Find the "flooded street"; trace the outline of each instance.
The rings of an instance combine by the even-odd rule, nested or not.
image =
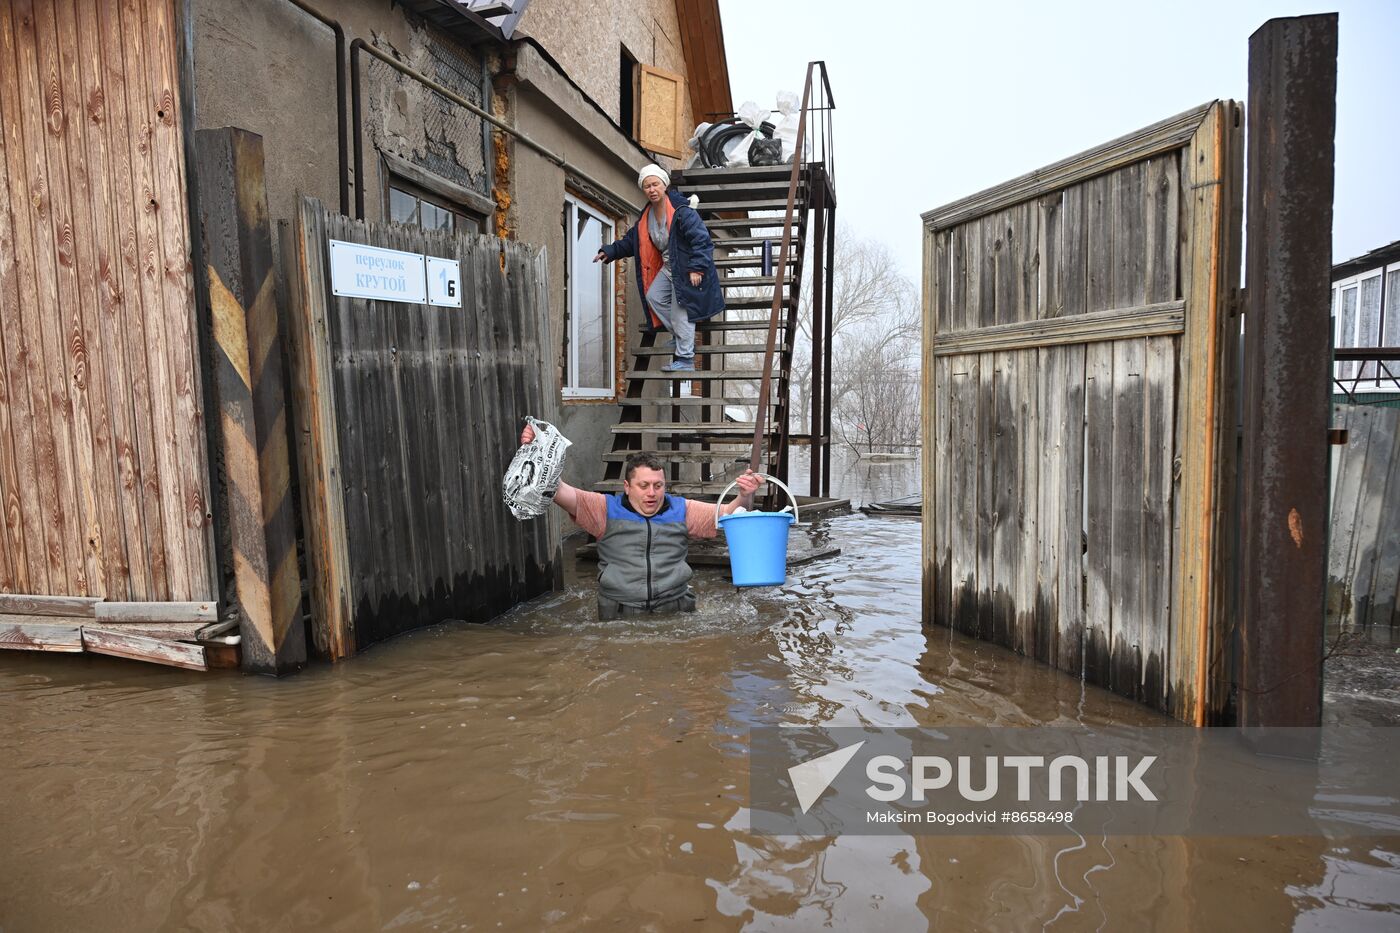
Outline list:
[[[1088,929],[1383,930],[1400,926],[1400,850],[1392,840],[908,836],[772,839],[748,830],[748,729],[777,723],[924,726],[1084,723],[1166,724],[1158,715],[996,648],[919,624],[919,523],[857,514],[823,520],[814,531],[843,548],[840,556],[793,569],[785,588],[736,591],[715,568],[697,571],[701,611],[682,617],[596,622],[591,564],[566,561],[567,589],[488,625],[447,624],[399,638],[333,668],[319,664],[288,680],[197,674],[95,657],[0,653],[0,684],[7,710],[0,727],[0,930],[419,930],[490,929],[759,930]],[[881,499],[916,492],[917,463],[846,469],[845,491]]]

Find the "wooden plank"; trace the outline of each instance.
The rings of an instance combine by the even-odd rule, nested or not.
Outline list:
[[[1062,194],[1061,238],[1063,245],[1060,262],[1062,286],[1062,317],[1082,314],[1088,311],[1088,219],[1086,215],[1086,184],[1081,184],[1065,189]]]
[[[84,627],[128,635],[144,636],[165,640],[195,643],[199,640],[201,630],[210,627],[204,623],[174,622],[135,622],[112,624],[104,621],[86,623]]]
[[[1181,460],[1181,530],[1178,538],[1179,568],[1176,573],[1171,660],[1174,717],[1203,725],[1208,704],[1206,672],[1211,645],[1210,570],[1216,549],[1214,481],[1221,415],[1219,404],[1220,333],[1225,312],[1226,275],[1220,226],[1224,219],[1223,180],[1225,170],[1223,107],[1212,107],[1183,156],[1184,170],[1190,169],[1190,182],[1184,181],[1185,240],[1182,258],[1183,292],[1187,305],[1187,320],[1180,346],[1181,387],[1177,405],[1179,456]]]
[[[0,531],[4,544],[0,558],[0,590],[10,592],[44,591],[46,568],[37,536],[32,546],[26,543],[26,517],[31,528],[38,523],[37,489],[28,478],[34,475],[31,403],[25,361],[27,355],[20,306],[21,291],[30,288],[31,268],[19,264],[17,226],[27,224],[19,209],[12,211],[10,187],[20,176],[10,165],[19,157],[19,119],[0,119],[0,169],[7,173],[0,181]],[[7,4],[0,12],[0,63],[7,72],[14,65],[13,39]],[[0,118],[13,103],[13,87],[11,81],[0,81]],[[26,516],[26,502],[31,500],[34,512]]]
[[[44,105],[44,147],[46,151],[48,197],[46,234],[51,234],[56,262],[57,300],[42,312],[58,337],[59,353],[50,360],[61,373],[68,397],[61,410],[63,433],[54,432],[67,453],[61,460],[73,471],[60,485],[73,494],[65,503],[68,510],[64,538],[76,537],[66,559],[82,562],[69,568],[70,580],[77,574],[81,593],[105,596],[106,580],[101,560],[102,534],[98,512],[89,384],[92,348],[85,334],[84,318],[92,287],[84,288],[82,267],[90,278],[93,264],[89,254],[91,221],[85,214],[85,205],[70,182],[70,154],[82,144],[72,131],[85,120],[70,110],[71,98],[81,93],[64,67],[63,50],[77,40],[75,36],[61,34],[55,13],[57,4],[41,4],[31,13]]]
[[[950,628],[954,626],[952,607],[953,586],[957,582],[952,575],[952,516],[956,507],[951,492],[955,450],[952,439],[952,414],[951,391],[953,361],[950,357],[933,361],[935,402],[933,439],[924,453],[925,459],[934,461],[936,470],[932,501],[925,499],[924,521],[930,521],[934,530],[934,559],[938,576],[934,602],[935,621]]]
[[[1142,697],[1143,579],[1146,570],[1143,552],[1144,447],[1143,409],[1145,348],[1142,340],[1119,340],[1113,344],[1113,451],[1112,458],[1113,511],[1110,529],[1112,558],[1110,599],[1112,603],[1113,625],[1109,640],[1109,686],[1114,692],[1140,701]]]
[[[123,18],[132,15],[117,4],[102,4],[95,7],[99,19],[104,108],[108,117],[108,159],[114,187],[113,215],[117,230],[112,285],[119,289],[114,299],[115,357],[124,361],[126,399],[130,414],[129,447],[124,451],[122,487],[134,517],[128,535],[139,529],[139,549],[128,552],[144,568],[132,572],[132,599],[169,600],[171,591],[154,416],[147,356],[147,308],[150,284],[143,272],[145,217],[141,170],[139,82],[134,71],[130,75],[137,88],[129,88]],[[139,102],[134,109],[128,101],[135,96]],[[145,589],[135,584],[144,575]]]
[[[54,652],[80,653],[83,649],[81,625],[74,624],[41,623],[14,621],[12,617],[0,617],[0,649],[49,651]]]
[[[103,625],[126,623],[155,623],[196,622],[207,624],[217,619],[217,604],[212,601],[198,602],[99,602],[93,605],[92,617]]]
[[[1112,180],[1110,209],[1113,228],[1113,261],[1110,271],[1109,298],[1112,307],[1141,305],[1146,302],[1146,219],[1144,188],[1144,163],[1123,166],[1113,173]]]
[[[1017,651],[1028,656],[1037,656],[1037,630],[1041,623],[1037,587],[1039,572],[1037,542],[1038,538],[1040,470],[1040,401],[1038,387],[1039,350],[1030,350],[1012,354],[1017,376],[1014,410],[1019,464],[1019,481],[1016,492],[1017,508],[1017,547],[1014,596],[1016,611],[1013,643]],[[1026,301],[1033,302],[1035,297],[1027,292]],[[1034,303],[1027,306],[1034,314]]]
[[[995,563],[996,491],[996,446],[997,418],[996,391],[997,381],[996,358],[990,354],[982,354],[979,358],[977,397],[976,445],[970,449],[977,451],[976,460],[975,513],[974,538],[977,561],[977,637],[987,640],[995,638],[995,618],[994,599],[998,582]],[[984,298],[983,308],[991,307],[991,284],[984,281],[982,285]],[[990,262],[984,262],[984,268],[990,268]]]
[[[48,99],[41,68],[35,8],[31,2],[15,2],[13,6],[13,39],[18,82],[3,82],[17,92],[18,100],[4,109],[17,115],[22,125],[22,153],[27,163],[24,197],[11,203],[27,203],[32,253],[20,259],[36,271],[36,288],[26,301],[26,343],[31,351],[30,386],[39,404],[32,405],[41,499],[44,522],[44,546],[48,563],[49,593],[90,596],[81,541],[82,522],[77,513],[79,498],[75,487],[67,362],[69,358],[59,317],[52,309],[71,306],[72,295],[62,306],[60,287],[68,282],[60,272],[59,242],[65,233],[55,229],[55,211],[66,217],[67,203],[54,203],[55,171],[49,163],[49,133],[39,103]]]
[[[184,154],[183,111],[177,67],[178,55],[174,23],[174,3],[158,2],[146,6],[148,100],[159,234],[162,306],[165,317],[173,426],[177,445],[173,488],[189,573],[186,595],[174,597],[200,601],[216,598],[210,497],[200,362],[196,353],[197,337]]]
[[[82,647],[87,652],[144,661],[192,670],[208,670],[204,648],[200,645],[86,626],[82,630]]]
[[[161,208],[169,202],[169,211],[183,212],[183,197],[169,199],[158,183],[156,170],[154,102],[150,99],[149,34],[142,4],[126,2],[121,5],[120,42],[124,72],[132,186],[129,190],[135,222],[136,268],[141,283],[139,304],[129,309],[141,319],[142,340],[131,344],[135,354],[144,356],[148,394],[146,399],[151,417],[154,470],[144,478],[155,487],[153,491],[161,515],[160,527],[170,599],[183,600],[212,595],[192,592],[191,555],[185,543],[185,513],[180,464],[182,448],[175,412],[176,389],[170,367],[171,350],[166,289],[163,281],[166,271],[161,238]]]
[[[1020,323],[981,327],[969,332],[938,335],[935,339],[935,354],[940,355],[974,352],[1000,352],[1049,346],[1178,334],[1184,329],[1185,302],[1176,300],[1157,304],[1121,307],[1047,320],[1033,320]]]
[[[1115,581],[1113,575],[1113,548],[1114,404],[1113,344],[1096,342],[1085,347],[1085,459],[1084,482],[1086,553],[1083,635],[1083,676],[1086,681],[1107,686],[1110,681],[1110,640],[1114,622],[1112,597]]]
[[[1380,531],[1366,613],[1361,622],[1378,635],[1385,636],[1395,617],[1397,589],[1400,589],[1400,515],[1400,409],[1378,409],[1380,422],[1386,422],[1386,429],[1392,438],[1392,448],[1380,502],[1373,507],[1378,514],[1378,527],[1386,530]]]
[[[1145,222],[1145,301],[1150,304],[1180,299],[1178,279],[1179,225],[1180,217],[1180,152],[1172,152],[1148,160],[1144,165]]]
[[[95,606],[102,600],[98,597],[62,596],[53,596],[18,594],[0,594],[0,614],[11,614],[31,616],[56,616],[82,618],[95,618]]]
[[[1179,148],[1192,137],[1214,103],[1208,103],[1146,127],[999,185],[922,214],[923,223],[938,230],[954,226],[1029,199],[1079,183],[1157,154]]]
[[[1065,250],[1063,220],[1064,192],[1056,191],[1041,197],[1037,203],[1038,217],[1037,273],[1036,304],[1033,319],[1044,320],[1061,316],[1064,311],[1064,257]]]
[[[284,268],[288,277],[291,302],[288,330],[294,392],[303,511],[313,611],[313,633],[318,650],[333,660],[353,655],[355,645],[350,612],[350,577],[347,564],[344,501],[338,493],[341,471],[337,425],[334,418],[334,385],[329,343],[326,298],[330,290],[325,271],[323,210],[315,199],[301,199],[295,229],[283,229]]]
[[[1086,346],[1071,346],[1051,350],[1052,364],[1057,368],[1063,407],[1059,437],[1061,469],[1064,482],[1058,487],[1061,500],[1059,516],[1058,616],[1056,646],[1060,669],[1076,676],[1082,672],[1086,646],[1084,622],[1085,610],[1084,576],[1085,496],[1086,461],[1085,444]]]
[[[992,640],[1006,647],[1015,649],[1015,623],[1017,612],[1022,608],[1016,604],[1016,582],[1021,560],[1021,532],[1019,517],[1022,501],[1018,498],[1021,487],[1021,444],[1016,417],[1019,388],[1017,360],[1012,353],[1000,353],[983,357],[992,361],[993,375],[991,396],[992,410],[988,443],[979,449],[984,457],[990,454],[992,483],[988,531],[991,538],[992,585],[982,587],[991,600]]]
[[[978,579],[977,548],[977,487],[979,463],[985,450],[978,445],[979,374],[980,358],[975,356],[949,357],[950,375],[949,391],[950,441],[947,455],[950,461],[950,556],[951,606],[953,627],[964,634],[975,635],[977,631]]]
[[[81,89],[74,110],[81,113],[86,149],[77,163],[84,195],[92,211],[90,238],[93,245],[94,300],[85,336],[92,358],[93,436],[101,486],[98,497],[106,573],[106,596],[121,600],[152,598],[146,556],[147,544],[134,470],[135,451],[125,341],[118,325],[124,288],[120,230],[116,206],[122,194],[109,150],[113,147],[111,110],[103,61],[101,13],[95,4],[73,3],[76,19],[65,22],[63,29],[77,35],[77,60],[73,68]]]
[[[1089,180],[1084,186],[1084,219],[1087,240],[1086,269],[1086,311],[1096,311],[1115,307],[1112,298],[1113,267],[1116,247],[1114,240],[1113,193],[1116,175],[1106,175]]]
[[[1170,642],[1170,612],[1172,568],[1172,473],[1176,447],[1174,433],[1176,362],[1175,338],[1158,337],[1145,340],[1143,438],[1144,443],[1142,541],[1142,585],[1143,627],[1141,641],[1141,701],[1158,709],[1167,709],[1166,673],[1169,668]]]
[[[1340,405],[1337,410],[1344,412],[1348,431],[1348,443],[1337,453],[1339,463],[1331,513],[1328,570],[1329,588],[1328,615],[1330,623],[1341,624],[1351,613],[1354,549],[1357,525],[1362,507],[1361,491],[1366,465],[1375,407]]]
[[[64,172],[69,199],[69,220],[80,234],[72,236],[69,251],[75,283],[75,302],[67,311],[67,343],[72,360],[70,382],[74,395],[74,446],[85,531],[83,543],[88,575],[95,581],[91,592],[118,599],[127,597],[126,557],[117,493],[107,387],[109,350],[102,338],[98,316],[102,315],[97,244],[106,223],[105,204],[93,187],[102,184],[101,164],[90,160],[88,138],[98,131],[86,103],[97,88],[86,86],[80,65],[79,32],[75,9],[67,3],[53,4],[56,63],[59,74],[56,113],[61,113],[63,129],[56,139],[63,153]]]
[[[1377,559],[1384,540],[1400,533],[1395,526],[1384,526],[1381,521],[1383,514],[1390,512],[1385,507],[1392,462],[1400,453],[1397,447],[1396,413],[1391,410],[1376,408],[1371,421],[1367,459],[1360,486],[1353,546],[1352,550],[1349,610],[1343,617],[1344,628],[1361,629],[1366,625],[1370,612]]]

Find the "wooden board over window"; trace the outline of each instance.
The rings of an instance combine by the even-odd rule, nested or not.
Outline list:
[[[677,158],[681,157],[684,81],[683,76],[645,65],[640,65],[640,108],[638,142],[645,149]]]

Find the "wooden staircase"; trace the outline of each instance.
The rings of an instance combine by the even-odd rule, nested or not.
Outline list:
[[[648,450],[670,465],[669,489],[679,495],[716,496],[748,465],[756,423],[755,419],[775,282],[771,267],[778,263],[792,169],[791,165],[729,169],[692,169],[672,176],[681,193],[700,196],[699,211],[714,240],[716,263],[726,299],[725,312],[696,326],[696,371],[675,373],[660,371],[671,358],[669,333],[641,334],[629,350],[631,365],[610,452],[604,455],[606,477],[592,488],[607,492],[621,490],[623,463],[630,454]],[[793,212],[792,231],[773,366],[771,396],[762,447],[762,471],[788,481],[790,377],[810,205],[809,190],[814,171],[810,165],[802,168]],[[764,270],[764,243],[771,243],[770,269]]]

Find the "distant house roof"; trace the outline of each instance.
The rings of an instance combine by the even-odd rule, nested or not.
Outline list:
[[[1387,245],[1334,265],[1331,271],[1331,281],[1335,282],[1366,271],[1400,261],[1400,239]]]

